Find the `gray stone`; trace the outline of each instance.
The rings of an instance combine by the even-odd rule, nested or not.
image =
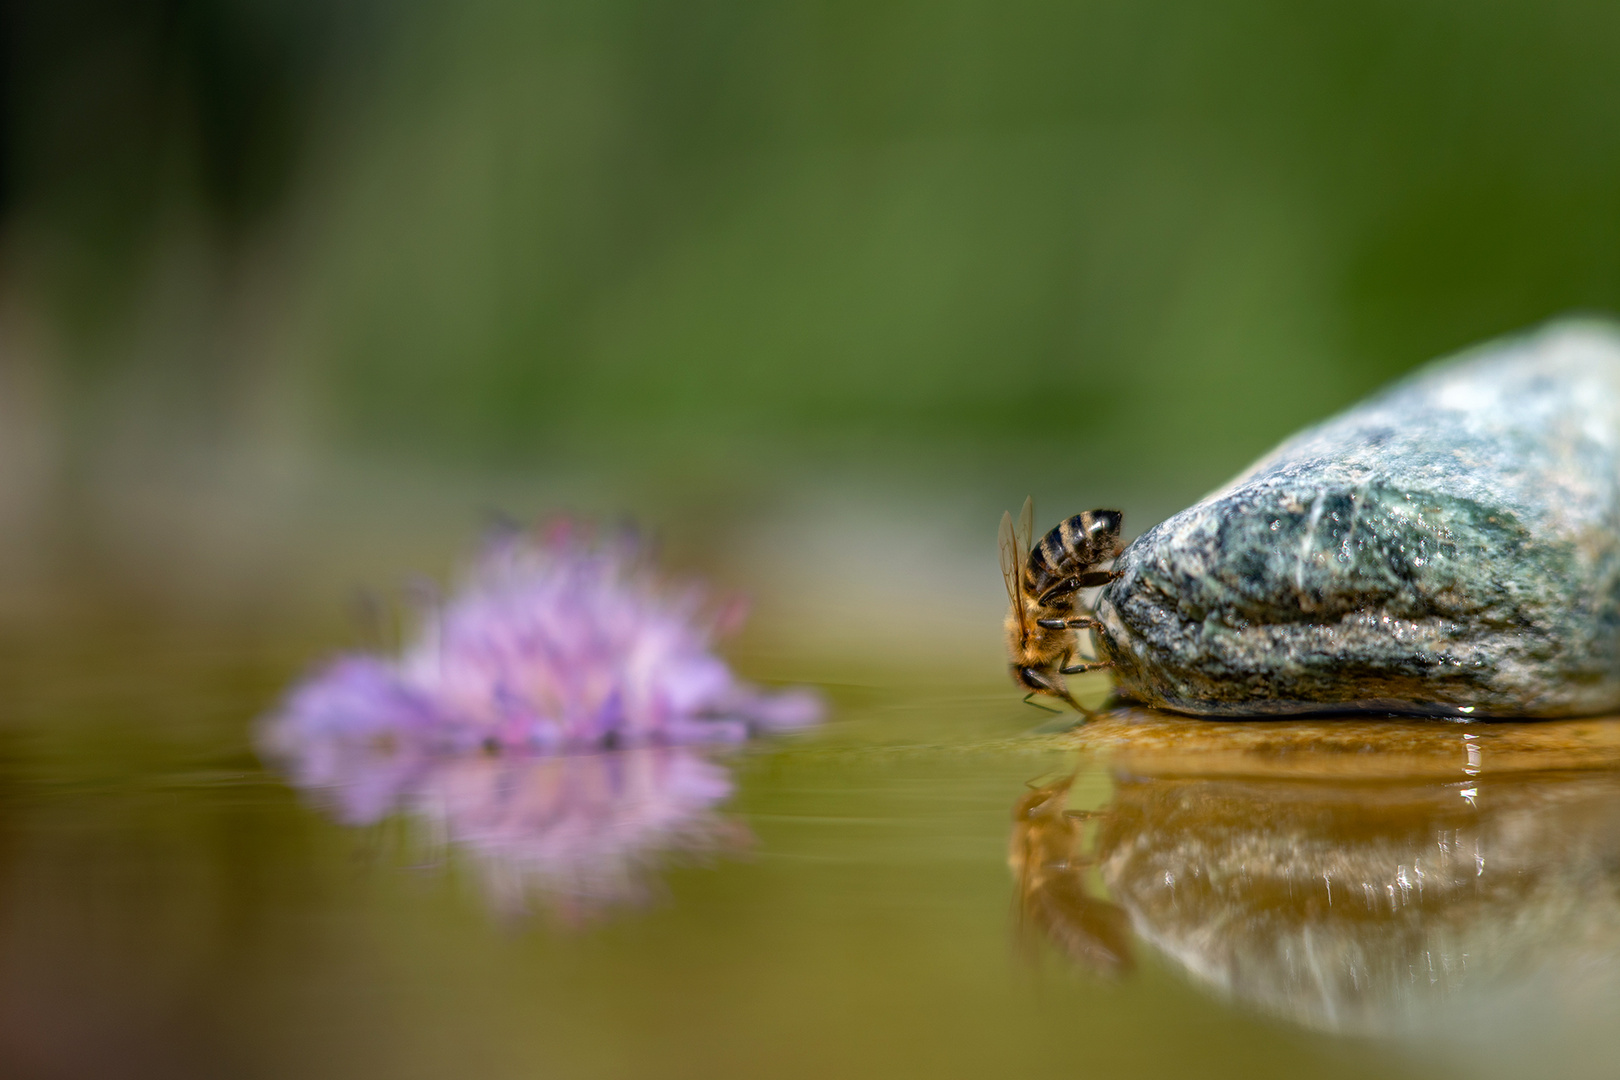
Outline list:
[[[1565,717],[1620,709],[1620,333],[1606,322],[1566,320],[1432,364],[1345,413],[1290,439],[1225,487],[1138,537],[1116,562],[1123,574],[1098,597],[1098,651],[1115,663],[1119,694],[1152,705],[1203,715],[1285,714],[1361,710],[1457,716]]]

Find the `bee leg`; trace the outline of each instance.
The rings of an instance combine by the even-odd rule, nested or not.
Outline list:
[[[1098,619],[1087,617],[1079,617],[1068,619],[1052,618],[1036,620],[1037,625],[1047,629],[1059,630],[1064,629],[1082,629],[1099,628],[1103,625]]]
[[[1065,675],[1081,674],[1097,670],[1109,668],[1113,666],[1112,662],[1102,661],[1098,662],[1084,662],[1058,669]]]

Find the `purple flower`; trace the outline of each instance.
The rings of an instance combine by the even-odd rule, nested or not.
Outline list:
[[[712,649],[720,621],[708,612],[697,589],[673,589],[657,579],[632,538],[598,539],[564,524],[543,538],[514,534],[492,542],[456,596],[426,622],[417,640],[397,659],[363,656],[341,658],[295,689],[266,729],[272,751],[330,759],[345,752],[340,745],[405,744],[423,752],[483,748],[551,752],[661,744],[740,741],[757,731],[789,729],[813,723],[821,712],[818,698],[803,690],[768,694],[737,679]],[[309,755],[311,741],[333,744],[319,754]],[[337,768],[306,759],[306,769]]]

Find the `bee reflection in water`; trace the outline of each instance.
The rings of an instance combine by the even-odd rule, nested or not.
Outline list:
[[[1042,934],[1080,965],[1105,974],[1119,974],[1132,968],[1129,919],[1122,908],[1100,897],[1087,880],[1093,862],[1084,853],[1084,827],[1091,814],[1066,807],[1072,775],[1050,784],[1036,787],[1014,807],[1015,825],[1009,849],[1009,863],[1019,884],[1021,936],[1028,942],[1034,933]]]
[[[1413,778],[1271,775],[1262,761],[1222,775],[1189,774],[1185,755],[1176,770],[1153,775],[1150,759],[1116,770],[1109,805],[1087,814],[1067,808],[1071,777],[1034,789],[1015,805],[1010,861],[1018,885],[1021,922],[1084,967],[1115,975],[1131,966],[1133,938],[1208,989],[1251,1008],[1323,1030],[1364,1034],[1421,1030],[1448,1016],[1545,1007],[1549,1001],[1620,999],[1620,773],[1609,769],[1514,775],[1427,775]],[[1479,761],[1452,726],[1434,737],[1459,744],[1458,762]]]
[[[315,754],[287,763],[296,783],[310,791],[331,814],[348,825],[371,825],[399,814],[437,858],[454,851],[476,875],[491,906],[502,916],[521,917],[537,907],[566,924],[575,924],[658,897],[660,868],[672,862],[704,861],[747,848],[752,839],[744,826],[718,811],[733,789],[728,769],[694,751],[672,746],[565,755],[494,753],[450,755],[417,754],[400,747],[380,746],[339,755]]]

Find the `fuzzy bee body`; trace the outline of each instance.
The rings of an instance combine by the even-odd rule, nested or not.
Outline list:
[[[1119,554],[1122,514],[1113,510],[1092,510],[1066,518],[1030,547],[1033,512],[1032,501],[1026,500],[1017,530],[1009,514],[1003,516],[1000,544],[1002,568],[1011,603],[1006,623],[1012,678],[1030,693],[1057,697],[1083,713],[1068,691],[1063,677],[1107,666],[1099,663],[1070,664],[1078,647],[1077,631],[1098,626],[1090,611],[1080,604],[1080,591],[1109,583],[1116,574],[1099,568]]]

